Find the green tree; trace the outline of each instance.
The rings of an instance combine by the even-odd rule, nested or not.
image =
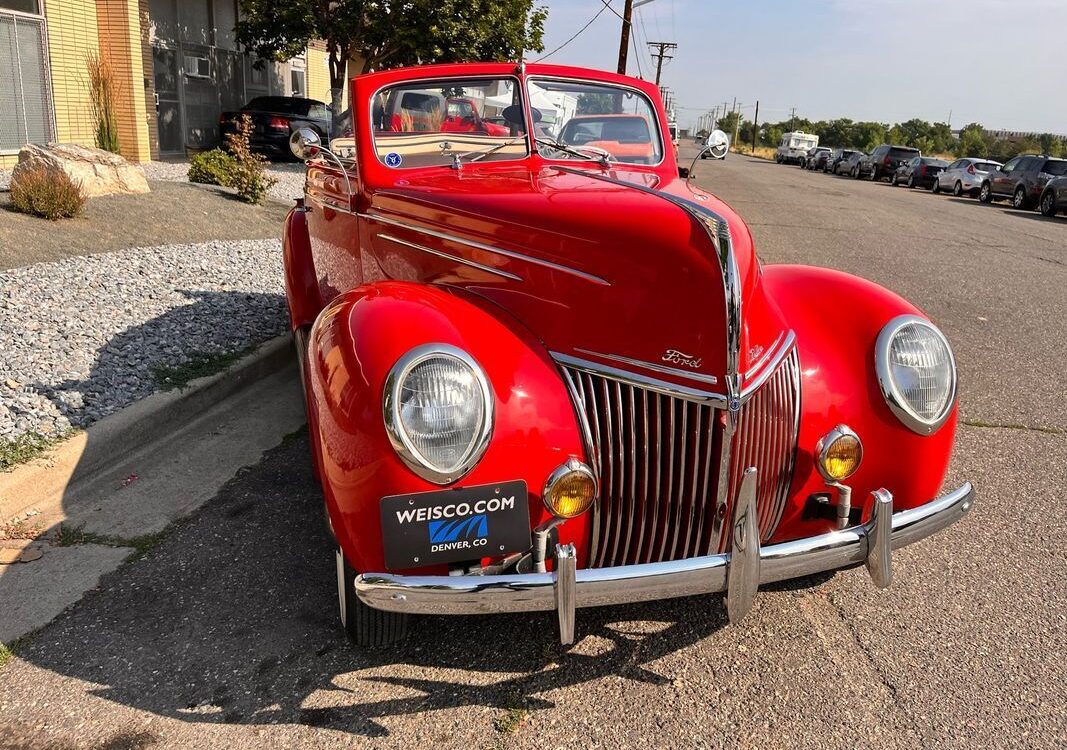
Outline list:
[[[988,158],[990,154],[990,141],[986,136],[983,126],[977,123],[971,123],[961,129],[959,137],[954,152],[957,157],[971,157]]]
[[[735,125],[737,124],[740,117],[740,113],[735,111],[736,112],[727,112],[726,115],[718,119],[716,123],[716,127],[726,133],[732,140],[734,135]]]
[[[580,115],[595,114],[611,114],[616,112],[615,105],[615,99],[611,94],[593,93],[582,93],[578,95],[576,109],[576,113]]]
[[[312,40],[324,40],[328,52],[332,106],[338,113],[351,59],[354,55],[364,62],[354,74],[397,66],[438,62],[519,60],[524,50],[543,51],[543,31],[548,8],[533,5],[535,0],[285,0],[241,0],[241,16],[235,28],[237,39],[245,48],[264,59],[284,61],[303,51]]]

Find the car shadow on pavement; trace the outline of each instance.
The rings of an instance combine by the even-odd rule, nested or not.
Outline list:
[[[727,625],[724,608],[716,596],[578,611],[577,644],[569,649],[559,646],[555,613],[414,619],[406,642],[389,648],[359,649],[348,642],[337,620],[333,550],[324,521],[321,493],[312,475],[306,433],[301,432],[265,455],[261,463],[238,474],[199,512],[175,525],[160,545],[102,579],[99,586],[20,649],[19,657],[37,667],[77,679],[72,689],[172,720],[214,724],[293,724],[324,727],[373,738],[390,734],[384,719],[454,707],[538,710],[554,706],[549,691],[609,676],[667,686],[672,681],[649,664],[705,638]],[[107,707],[98,707],[99,721],[106,721]]]

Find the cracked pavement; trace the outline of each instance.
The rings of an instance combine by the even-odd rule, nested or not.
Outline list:
[[[1041,258],[1067,258],[1067,222],[917,191],[815,174],[733,155],[725,162],[700,162],[698,182],[729,200],[750,223],[765,262],[804,262],[840,268],[888,285],[925,309],[951,338],[961,374],[961,423],[948,486],[970,479],[980,493],[973,513],[952,528],[894,555],[894,583],[888,591],[874,591],[862,569],[764,589],[742,627],[729,627],[717,596],[579,611],[577,644],[569,651],[557,646],[554,614],[419,619],[400,648],[358,651],[348,646],[335,623],[334,569],[303,438],[288,441],[234,479],[196,515],[181,524],[153,551],[104,578],[98,589],[35,636],[0,672],[0,747],[125,748],[176,747],[737,747],[786,748],[1061,747],[1067,744],[1067,553],[1067,401],[1064,397],[1066,270]]]

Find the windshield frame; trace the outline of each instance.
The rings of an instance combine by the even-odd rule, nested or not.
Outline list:
[[[523,132],[522,137],[526,147],[525,154],[511,158],[494,159],[483,164],[490,164],[498,162],[513,163],[531,158],[536,151],[531,139],[530,117],[522,78],[514,73],[484,74],[469,75],[447,75],[423,78],[415,77],[384,84],[376,89],[367,101],[367,122],[373,161],[380,167],[393,172],[405,173],[425,169],[454,168],[453,160],[440,164],[432,164],[409,167],[390,167],[378,153],[377,132],[374,127],[375,121],[374,116],[375,104],[381,94],[386,90],[414,86],[429,88],[452,81],[466,82],[507,80],[512,82],[519,94],[519,105],[523,114]],[[453,155],[470,154],[469,150],[452,152]],[[489,148],[496,144],[486,143],[484,147]],[[520,138],[519,134],[510,138]],[[471,163],[464,161],[463,166]]]
[[[644,99],[649,106],[653,117],[650,123],[653,137],[659,138],[659,162],[644,164],[612,160],[611,165],[624,165],[626,169],[637,168],[658,168],[667,160],[667,150],[659,117],[660,113],[655,104],[647,94],[639,89],[630,85],[588,78],[540,74],[526,76],[524,80],[524,102],[527,109],[526,115],[528,122],[532,123],[532,97],[529,91],[529,84],[541,81],[555,81],[582,84],[604,88],[615,88],[628,91]],[[535,142],[530,155],[549,163],[571,165],[587,163],[578,159],[564,159],[552,158],[542,154]],[[597,160],[590,160],[595,164]]]

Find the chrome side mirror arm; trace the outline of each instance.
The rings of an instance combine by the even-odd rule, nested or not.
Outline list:
[[[352,196],[352,190],[348,171],[339,157],[323,145],[317,132],[309,128],[302,127],[292,133],[289,142],[292,153],[307,164],[314,158],[318,156],[329,157],[339,168],[345,181],[347,195]],[[305,178],[305,194],[306,192],[306,176]]]

